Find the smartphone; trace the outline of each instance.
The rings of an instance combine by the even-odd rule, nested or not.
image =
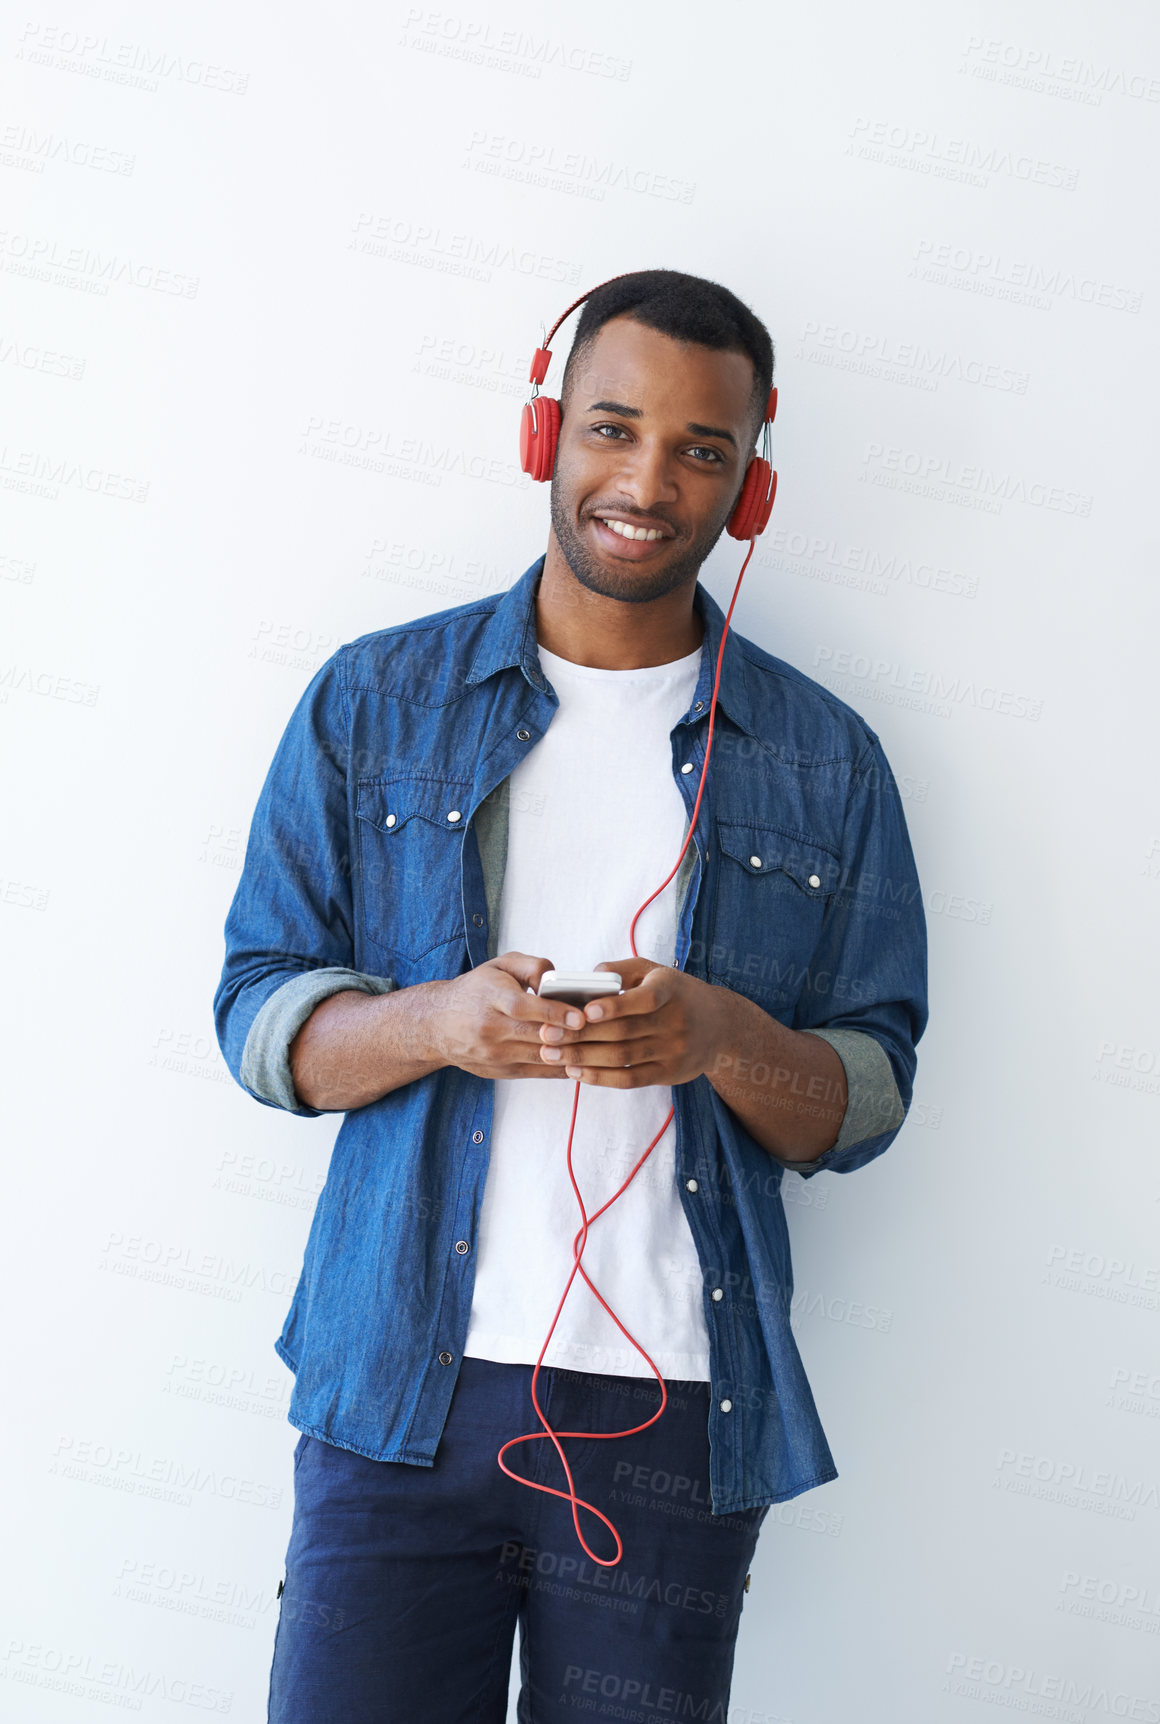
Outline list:
[[[583,1006],[592,1000],[619,993],[621,986],[621,976],[614,972],[576,972],[549,970],[543,974],[537,996],[561,1001],[570,1005]]]

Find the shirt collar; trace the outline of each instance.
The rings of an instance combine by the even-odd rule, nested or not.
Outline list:
[[[505,669],[519,667],[532,687],[542,691],[548,686],[538,657],[535,621],[535,594],[545,561],[542,555],[501,598],[484,629],[480,645],[466,679],[468,685],[477,684]],[[698,678],[691,705],[681,722],[695,723],[708,715],[726,614],[699,580],[694,589],[693,602],[704,623],[704,634]],[[718,697],[718,711],[724,711],[740,728],[755,737],[746,660],[731,625],[725,644]]]

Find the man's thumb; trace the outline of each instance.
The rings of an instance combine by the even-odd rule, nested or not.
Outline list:
[[[535,992],[544,973],[554,967],[551,960],[515,951],[502,954],[495,961],[498,966],[517,980],[525,988]]]

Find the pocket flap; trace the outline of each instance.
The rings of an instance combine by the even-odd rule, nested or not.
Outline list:
[[[721,849],[753,877],[779,873],[789,876],[806,897],[821,899],[836,891],[840,876],[840,863],[833,853],[817,843],[772,827],[717,818],[717,828]]]
[[[470,781],[405,777],[361,782],[358,787],[356,816],[390,836],[402,830],[409,820],[417,817],[450,831],[461,830],[466,822],[466,812],[471,791]]]

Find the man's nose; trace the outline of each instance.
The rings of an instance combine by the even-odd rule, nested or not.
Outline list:
[[[674,457],[661,445],[642,441],[631,447],[626,448],[616,476],[619,484],[625,495],[632,498],[643,513],[657,504],[674,502],[677,498],[678,490]]]

